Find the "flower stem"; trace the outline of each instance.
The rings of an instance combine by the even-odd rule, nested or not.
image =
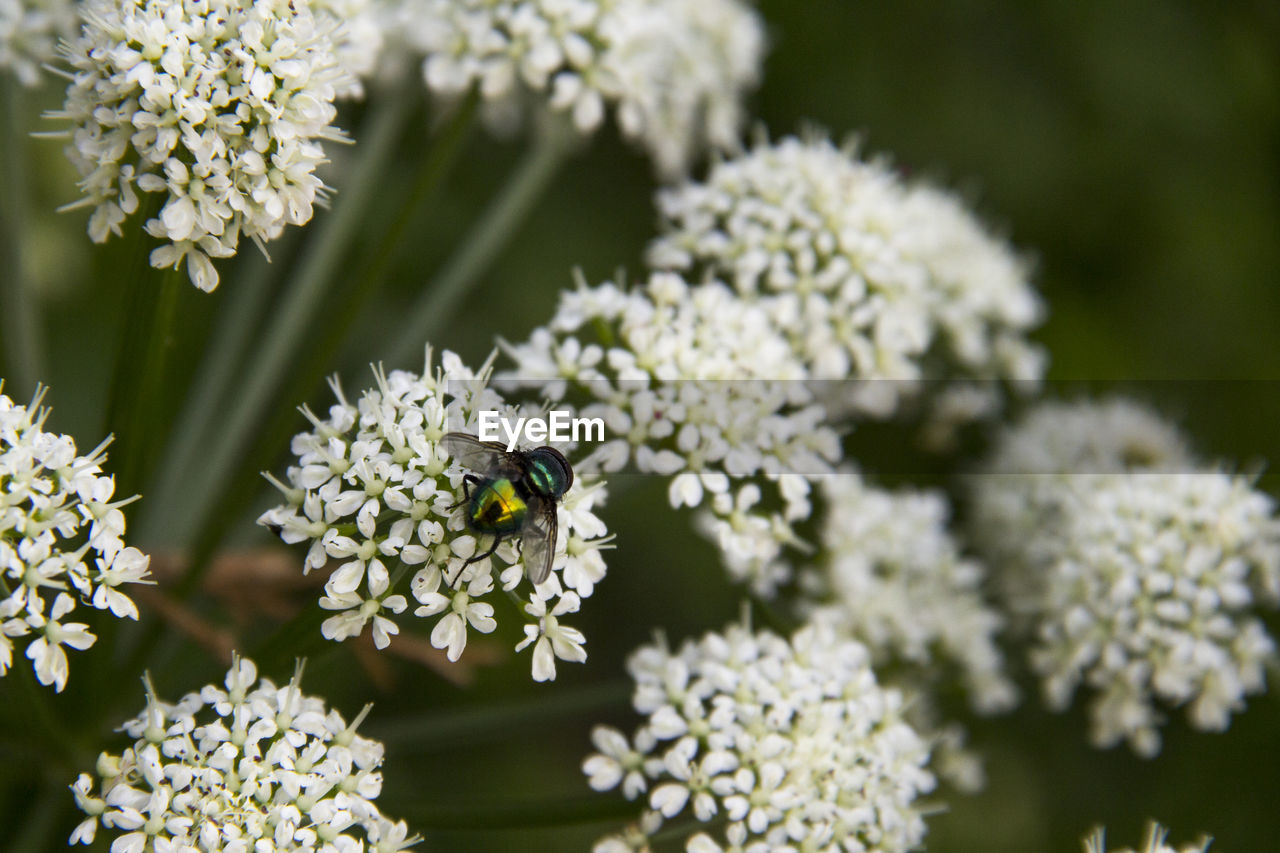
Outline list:
[[[459,303],[488,267],[501,253],[576,146],[577,139],[569,128],[553,125],[541,132],[517,165],[499,193],[489,204],[479,219],[470,227],[467,237],[423,290],[409,312],[399,336],[390,350],[388,360],[391,365],[403,365],[420,355],[425,342],[433,338],[453,316]]]
[[[0,302],[5,307],[0,313],[8,375],[14,386],[9,392],[17,398],[25,398],[34,392],[37,384],[44,379],[43,339],[38,301],[25,274],[23,251],[24,231],[28,215],[25,159],[25,143],[22,87],[13,74],[4,74],[0,84],[6,104],[3,160],[4,184],[0,194],[0,269],[6,270],[0,277]]]
[[[147,486],[148,501],[144,503],[138,523],[141,541],[171,545],[168,536],[183,510],[183,503],[179,498],[186,473],[191,470],[198,452],[208,438],[208,431],[217,420],[218,406],[230,386],[248,342],[270,294],[270,262],[259,253],[254,252],[252,269],[230,287],[232,291],[221,313],[218,325],[172,431],[154,480]]]
[[[128,495],[137,493],[155,455],[153,448],[160,447],[165,433],[164,424],[167,419],[163,401],[166,370],[177,339],[175,332],[178,301],[187,278],[184,268],[180,266],[159,276],[159,287],[151,321],[151,328],[145,339],[145,353],[138,372],[134,377],[129,411],[120,413],[118,422],[125,427],[124,434],[116,437],[114,466],[121,494]],[[151,281],[143,281],[142,287],[151,287]]]

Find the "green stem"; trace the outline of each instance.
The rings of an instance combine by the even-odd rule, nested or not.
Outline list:
[[[183,510],[181,497],[186,473],[192,469],[196,457],[218,420],[218,406],[229,388],[271,291],[270,282],[270,261],[255,251],[253,269],[241,279],[224,285],[232,290],[197,375],[192,382],[183,408],[177,419],[154,479],[144,493],[150,498],[142,504],[139,522],[140,540],[150,543],[175,544],[169,537]]]
[[[489,266],[500,254],[575,148],[576,139],[570,129],[556,126],[539,135],[517,165],[499,193],[489,204],[480,218],[470,227],[467,237],[420,295],[412,307],[388,358],[389,364],[402,366],[420,355],[425,342],[433,338],[454,315],[459,303]]]
[[[5,74],[0,84],[7,106],[5,118],[3,169],[5,176],[0,214],[0,267],[0,296],[4,352],[13,386],[10,392],[15,398],[25,399],[34,392],[37,384],[44,378],[43,339],[38,301],[26,276],[23,253],[24,232],[28,214],[25,160],[25,138],[22,87],[13,74]]]
[[[122,282],[119,303],[122,309],[117,322],[119,337],[107,398],[103,431],[121,440],[113,454],[114,467],[119,472],[128,462],[124,438],[132,432],[138,399],[139,377],[143,370],[148,343],[147,330],[154,325],[159,306],[154,289],[156,278],[149,265],[150,247],[154,242],[140,226],[159,213],[163,201],[157,193],[144,196],[136,217],[139,224],[128,239],[101,247],[95,251],[94,280]],[[117,494],[132,494],[124,490],[133,483],[126,482],[117,486]]]
[[[184,264],[175,269],[167,270],[160,278],[149,334],[145,337],[145,355],[134,379],[135,387],[130,411],[121,415],[119,423],[127,425],[127,433],[117,437],[114,465],[122,494],[127,495],[137,492],[154,456],[153,448],[160,447],[164,436],[165,408],[163,402],[166,371],[176,342],[175,326],[179,298],[187,280]],[[151,281],[143,281],[143,287],[151,287]]]
[[[480,743],[492,743],[497,733],[508,732],[512,738],[524,737],[532,729],[562,721],[565,717],[626,706],[633,686],[629,680],[617,680],[604,683],[558,689],[554,693],[537,692],[532,695],[500,704],[491,703],[432,714],[418,714],[397,719],[370,720],[367,726],[370,736],[395,745],[397,753],[418,753],[451,750]]]

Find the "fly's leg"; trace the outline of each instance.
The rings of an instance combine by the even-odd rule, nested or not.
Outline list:
[[[471,499],[471,488],[482,483],[483,479],[473,474],[465,474],[462,483],[464,494],[464,499],[446,508],[451,511],[462,505],[469,503]]]
[[[486,551],[467,559],[459,568],[452,578],[447,581],[448,587],[453,588],[454,582],[464,569],[469,565],[484,559],[494,554],[497,548],[502,542],[504,537],[500,535],[495,535],[491,547]]]

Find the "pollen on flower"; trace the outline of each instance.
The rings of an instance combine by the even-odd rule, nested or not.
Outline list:
[[[591,738],[600,751],[584,760],[583,769],[596,791],[620,786],[627,799],[644,798],[647,805],[637,823],[622,834],[598,841],[596,851],[639,850],[669,820],[687,816],[703,824],[722,823],[720,841],[707,832],[691,834],[687,850],[756,849],[861,849],[891,852],[917,848],[926,831],[917,797],[934,788],[927,743],[902,719],[903,695],[877,684],[866,648],[856,641],[840,639],[829,628],[807,627],[788,639],[734,625],[670,652],[663,641],[636,650],[627,665],[635,684],[633,706],[645,718],[631,739],[611,728],[598,727]]]
[[[742,0],[624,0],[604,4],[595,0],[537,0],[523,3],[512,0],[402,0],[394,4],[407,41],[425,56],[423,72],[429,90],[450,98],[476,86],[496,120],[507,121],[529,101],[566,115],[580,133],[594,132],[612,107],[622,134],[646,147],[660,174],[679,175],[704,145],[723,150],[737,147],[743,96],[758,84],[765,40],[761,18]]]
[[[301,665],[288,685],[280,685],[259,676],[252,660],[236,658],[221,685],[210,684],[172,704],[160,700],[147,682],[147,708],[121,728],[133,742],[119,754],[101,753],[95,773],[81,773],[71,788],[77,805],[87,816],[71,835],[70,843],[92,843],[101,827],[115,850],[242,849],[245,839],[260,839],[255,849],[322,851],[369,849],[390,853],[415,845],[421,838],[409,836],[405,823],[388,820],[374,804],[382,789],[383,744],[355,733],[370,707],[366,707],[351,724],[319,698],[301,693]]]
[[[218,274],[211,259],[234,256],[243,236],[261,245],[279,236],[287,225],[306,224],[326,189],[314,170],[325,158],[322,141],[342,138],[333,124],[336,92],[350,90],[356,82],[338,55],[334,39],[342,4],[312,6],[287,0],[214,0],[193,6],[174,0],[146,0],[136,3],[88,0],[83,5],[84,28],[60,51],[72,74],[64,107],[49,117],[71,124],[67,154],[81,176],[82,199],[65,208],[92,207],[88,230],[95,243],[121,233],[125,220],[142,210],[151,216],[142,227],[163,244],[149,256],[152,267],[175,268],[184,262],[192,284],[207,292],[218,285]],[[159,199],[149,213],[148,196]]]
[[[423,373],[375,371],[376,385],[350,403],[335,379],[332,384],[337,401],[324,418],[304,408],[313,430],[296,435],[290,447],[297,460],[276,483],[285,500],[258,519],[288,544],[308,543],[303,573],[326,566],[330,571],[318,606],[333,613],[321,625],[322,636],[337,642],[370,631],[377,648],[386,648],[408,615],[431,621],[430,643],[455,661],[463,654],[471,631],[488,634],[497,628],[490,597],[499,591],[516,596],[524,574],[523,558],[512,541],[505,541],[489,556],[472,560],[489,549],[494,534],[469,526],[464,476],[477,474],[451,460],[441,440],[448,431],[475,432],[480,411],[497,411],[512,421],[530,413],[509,404],[488,384],[490,365],[473,372],[454,354],[446,351],[437,367],[428,349]],[[604,482],[579,477],[558,508],[557,551],[550,576],[532,591],[525,610],[532,639],[519,643],[517,651],[534,644],[532,675],[539,682],[555,678],[554,660],[585,661],[582,634],[557,620],[575,610],[606,573],[601,551],[613,538],[593,510],[605,501]]]
[[[1149,757],[1160,751],[1160,704],[1185,708],[1192,727],[1212,731],[1227,729],[1231,715],[1243,710],[1245,697],[1265,689],[1265,669],[1275,658],[1275,644],[1257,613],[1260,605],[1280,602],[1280,523],[1273,500],[1247,478],[1194,460],[1176,431],[1136,404],[1113,401],[1104,403],[1049,404],[1002,434],[987,469],[973,477],[974,525],[999,576],[1010,612],[1024,615],[1020,630],[1031,638],[1030,664],[1041,679],[1046,702],[1054,709],[1065,709],[1082,686],[1090,690],[1091,740],[1102,748],[1126,740],[1136,752]]]
[[[125,520],[122,508],[133,498],[113,501],[114,479],[101,473],[107,441],[86,455],[80,455],[72,437],[44,431],[43,426],[50,411],[40,406],[45,392],[41,388],[28,406],[16,404],[6,395],[0,394],[0,541],[0,677],[12,666],[15,647],[24,646],[39,681],[61,692],[69,675],[67,650],[86,650],[97,640],[89,625],[71,618],[78,605],[111,612],[117,618],[138,619],[138,610],[125,591],[129,584],[150,582],[149,557],[124,543]]]

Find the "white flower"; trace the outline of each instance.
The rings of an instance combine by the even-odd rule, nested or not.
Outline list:
[[[76,22],[74,4],[69,0],[0,0],[0,71],[10,70],[24,86],[36,86],[40,80],[39,67],[53,60],[57,39],[71,35]]]
[[[592,738],[602,753],[588,757],[582,766],[596,791],[622,784],[629,799],[649,788],[648,811],[622,835],[600,840],[596,850],[639,850],[661,829],[663,819],[689,813],[701,824],[727,818],[722,843],[706,833],[690,834],[690,850],[859,849],[902,851],[918,847],[926,831],[916,797],[933,789],[926,742],[902,719],[902,694],[877,685],[865,647],[854,641],[838,639],[829,629],[808,627],[787,639],[735,625],[669,652],[662,643],[638,649],[627,665],[636,684],[634,706],[647,717],[630,743],[614,730],[597,729]]]
[[[762,20],[748,5],[737,0],[621,0],[604,4],[595,0],[460,0],[400,0],[397,19],[407,41],[425,55],[423,72],[429,90],[453,98],[475,85],[495,115],[507,117],[531,99],[566,115],[580,133],[591,133],[604,121],[607,106],[614,109],[621,134],[646,146],[660,174],[679,174],[704,144],[723,150],[735,147],[742,116],[742,97],[758,83],[764,46]]]
[[[331,18],[338,24],[332,35],[334,53],[339,64],[346,73],[345,80],[336,86],[336,97],[362,99],[364,92],[362,81],[374,75],[384,43],[382,24],[382,0],[312,0],[311,7],[314,14]]]
[[[474,431],[479,411],[492,409],[513,420],[521,414],[487,385],[489,366],[474,373],[447,351],[436,368],[428,351],[423,374],[375,371],[376,387],[366,390],[355,404],[348,401],[335,380],[331,383],[338,401],[323,419],[304,409],[313,429],[295,436],[291,445],[297,462],[286,471],[285,483],[272,478],[286,500],[258,520],[289,543],[310,542],[303,572],[333,563],[319,606],[334,612],[321,626],[324,637],[343,641],[371,628],[376,647],[384,648],[403,626],[396,617],[408,610],[407,592],[416,602],[412,615],[434,621],[430,642],[456,661],[465,649],[469,631],[491,633],[497,625],[489,598],[499,586],[512,595],[525,572],[514,543],[504,541],[490,557],[470,563],[470,559],[489,548],[492,534],[474,531],[467,525],[463,477],[471,472],[450,461],[439,440],[449,431]],[[535,590],[528,628],[540,637],[552,616],[536,610],[552,597],[561,599],[549,612],[559,616],[589,596],[606,571],[600,552],[612,539],[602,521],[591,510],[605,500],[604,484],[579,475],[562,501],[553,574]],[[561,626],[543,638],[563,660],[585,660],[580,633],[570,653],[567,629]],[[533,671],[537,681],[554,677],[554,665],[535,649]]]
[[[881,415],[892,413],[910,381],[925,378],[1039,379],[1044,359],[1024,337],[1041,317],[1040,302],[1028,283],[1025,267],[1002,242],[992,237],[955,198],[931,186],[906,184],[885,162],[856,160],[854,152],[817,137],[761,143],[747,154],[715,164],[704,182],[690,182],[658,192],[661,232],[647,252],[653,267],[681,271],[693,278],[714,277],[731,283],[744,298],[757,300],[815,378],[901,380],[858,384],[841,390],[861,411]]]
[[[112,501],[115,480],[102,474],[106,442],[86,456],[79,455],[73,438],[42,430],[49,411],[39,407],[45,392],[41,388],[28,406],[19,405],[0,392],[0,551],[0,677],[12,663],[15,641],[27,637],[26,656],[31,660],[39,682],[63,690],[68,676],[67,649],[86,650],[97,640],[85,622],[65,621],[78,602],[121,618],[138,619],[137,607],[124,591],[127,584],[149,583],[149,558],[135,548],[124,546],[125,519],[121,508],[132,500]]]
[[[536,641],[533,652],[532,673],[535,681],[554,680],[556,672],[555,658],[573,662],[584,662],[587,654],[583,648],[585,637],[580,631],[560,623],[559,617],[569,613],[577,612],[580,606],[580,599],[574,592],[563,593],[553,608],[548,609],[547,602],[536,593],[525,607],[526,613],[538,620],[536,624],[525,625],[525,638],[516,647],[517,652]]]
[[[976,561],[964,558],[946,528],[949,510],[943,494],[926,491],[886,491],[869,486],[857,472],[847,470],[836,476],[823,479],[820,490],[826,510],[821,529],[821,557],[802,585],[812,592],[803,606],[810,619],[820,620],[867,645],[877,665],[897,664],[934,680],[954,666],[963,680],[974,708],[985,713],[1009,709],[1017,695],[1004,671],[1003,656],[994,639],[1003,618],[983,600],[984,568]]]
[[[288,685],[278,687],[266,678],[259,680],[252,660],[236,658],[222,686],[209,685],[171,705],[158,700],[148,685],[148,708],[121,727],[134,742],[119,755],[104,753],[98,759],[96,777],[82,773],[72,787],[78,807],[89,816],[74,832],[69,843],[91,843],[99,824],[113,841],[111,850],[229,850],[355,851],[367,840],[373,850],[385,853],[402,850],[421,839],[407,836],[406,826],[385,819],[373,802],[381,791],[382,744],[355,734],[370,705],[349,726],[337,711],[328,709],[321,699],[301,694],[301,666]],[[261,839],[247,847],[246,839]]]
[[[64,689],[68,676],[68,663],[62,644],[78,650],[84,650],[92,646],[97,638],[88,631],[88,624],[73,622],[61,622],[75,607],[74,599],[65,593],[59,593],[47,619],[40,613],[32,613],[27,624],[40,633],[27,647],[26,656],[32,660],[36,676],[40,684],[53,685],[56,692],[60,692]]]
[[[1280,597],[1280,524],[1272,498],[1254,488],[1250,479],[1194,463],[1170,427],[1156,428],[1116,404],[1094,407],[1079,403],[1071,419],[1081,433],[1054,449],[1058,459],[1044,459],[1044,447],[1030,454],[1033,436],[1058,434],[1043,416],[1033,416],[1003,437],[988,472],[974,477],[975,520],[987,528],[991,554],[1006,578],[1003,585],[1011,607],[1023,615],[1024,630],[1033,634],[1030,665],[1042,679],[1046,702],[1055,709],[1066,709],[1081,684],[1096,693],[1090,707],[1092,741],[1105,748],[1125,739],[1140,755],[1151,756],[1160,750],[1158,702],[1186,707],[1191,726],[1204,730],[1225,730],[1231,714],[1243,709],[1245,696],[1265,689],[1265,667],[1275,659],[1275,645],[1255,611],[1261,602],[1274,606]],[[1051,463],[1028,472],[1021,462]],[[1109,432],[1118,422],[1130,428],[1128,434]]]
[[[1153,822],[1149,827],[1144,843],[1139,853],[1206,853],[1210,845],[1210,839],[1204,837],[1199,843],[1189,843],[1176,848],[1166,842],[1167,829]],[[1098,827],[1084,842],[1085,853],[1107,853],[1104,828]],[[1136,853],[1132,848],[1118,848],[1112,853]]]
[[[82,32],[63,45],[62,53],[73,74],[63,110],[50,115],[71,124],[67,154],[80,173],[83,199],[66,207],[92,207],[88,233],[96,243],[120,232],[124,220],[146,206],[139,194],[160,194],[163,206],[143,227],[163,244],[149,256],[152,267],[176,267],[185,260],[190,281],[202,290],[213,290],[219,279],[211,259],[234,255],[242,235],[261,245],[279,236],[286,225],[307,223],[325,188],[313,171],[326,158],[320,140],[341,138],[333,123],[335,91],[353,84],[335,52],[334,37],[342,4],[314,13],[311,5],[280,0],[211,0],[193,7],[174,0],[147,0],[122,4],[109,0],[84,0]]]
[[[702,526],[720,546],[731,576],[770,596],[787,577],[782,548],[798,542],[792,523],[808,515],[808,479],[831,472],[840,454],[839,434],[803,380],[810,376],[767,311],[716,280],[692,285],[674,273],[658,273],[629,291],[610,283],[565,292],[554,318],[522,344],[502,343],[514,366],[498,380],[514,388],[533,387],[553,400],[580,405],[581,416],[602,418],[608,440],[582,461],[582,470],[617,471],[631,463],[638,472],[671,477],[669,497],[672,506],[706,507],[710,517]]]

